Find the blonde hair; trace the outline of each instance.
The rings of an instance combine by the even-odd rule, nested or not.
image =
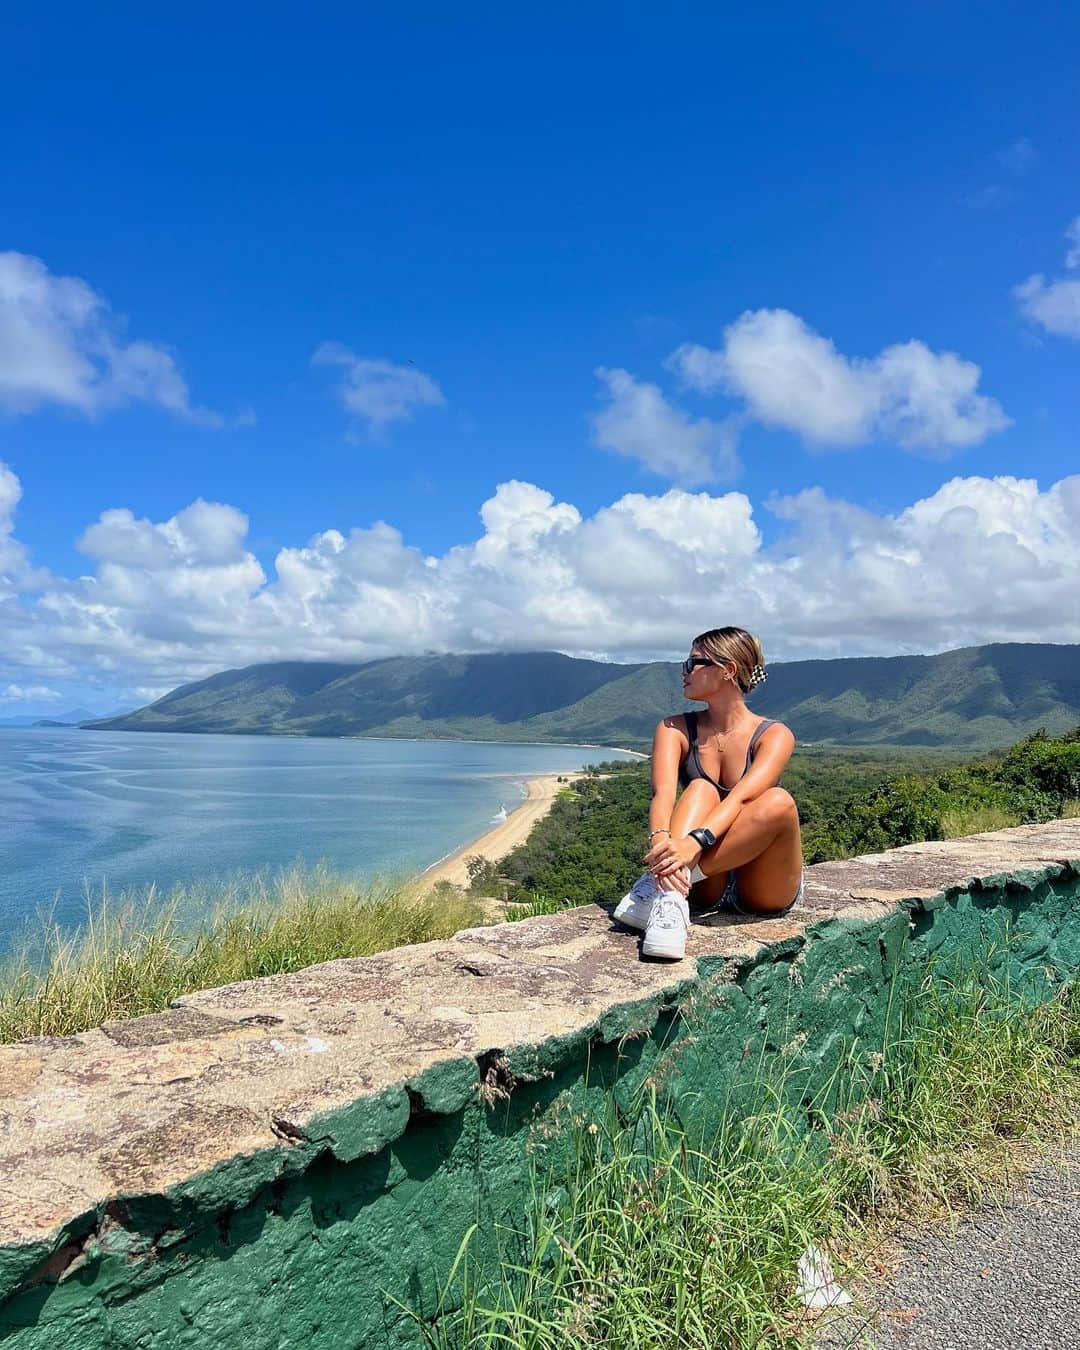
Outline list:
[[[767,678],[763,649],[757,638],[742,628],[729,626],[710,630],[694,638],[692,647],[700,650],[703,655],[720,664],[734,663],[736,667],[735,679],[741,691],[746,695]]]

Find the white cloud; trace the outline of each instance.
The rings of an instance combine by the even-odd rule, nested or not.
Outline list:
[[[1080,278],[1060,279],[1048,282],[1043,274],[1034,274],[1014,288],[1013,293],[1023,313],[1030,319],[1052,333],[1062,336],[1080,338]],[[1066,229],[1065,236],[1068,246],[1065,257],[1065,268],[1072,270],[1080,268],[1080,215]]]
[[[694,420],[669,402],[657,385],[638,381],[627,370],[600,368],[595,373],[605,384],[609,403],[592,417],[593,440],[599,446],[636,461],[649,471],[688,484],[731,479],[738,469],[736,456],[737,426],[733,418],[721,423],[705,418]]]
[[[410,420],[418,408],[444,406],[445,400],[442,391],[434,379],[411,364],[401,365],[382,359],[359,357],[337,341],[320,344],[311,359],[313,365],[341,365],[345,372],[338,390],[343,405],[354,418],[367,424],[369,430],[378,433],[393,422]]]
[[[7,465],[0,461],[0,602],[7,596],[12,596],[19,591],[36,584],[44,584],[48,574],[31,570],[26,549],[14,536],[16,510],[22,495],[20,480]],[[0,617],[5,613],[0,603]]]
[[[107,301],[80,278],[53,275],[41,260],[18,252],[0,252],[0,410],[20,415],[52,403],[91,417],[103,411],[136,401],[155,405],[196,424],[214,427],[225,425],[221,415],[192,404],[189,391],[172,354],[161,344],[144,341],[125,342],[121,325],[110,311]]]
[[[1051,333],[1061,336],[1080,338],[1080,280],[1059,280],[1048,283],[1042,274],[1035,274],[1014,288],[1014,295],[1025,315]]]
[[[63,695],[46,686],[37,685],[31,686],[22,686],[14,684],[9,684],[0,691],[0,702],[56,702],[61,700]]]
[[[1066,229],[1065,234],[1069,247],[1066,253],[1065,264],[1067,268],[1072,269],[1080,267],[1080,216],[1077,216]]]
[[[21,483],[16,475],[7,465],[0,462],[0,547],[3,547],[3,541],[12,542],[11,538],[14,527],[15,512],[22,495]]]
[[[478,537],[428,557],[388,522],[319,532],[305,543],[280,549],[269,576],[247,546],[247,517],[230,505],[197,501],[164,522],[151,522],[124,508],[105,511],[77,541],[94,567],[89,576],[65,578],[42,574],[18,596],[0,580],[0,685],[107,688],[116,703],[130,703],[229,667],[282,659],[361,661],[405,652],[549,649],[629,660],[677,656],[693,633],[721,623],[739,622],[761,633],[771,658],[929,651],[989,641],[1080,642],[1080,480],[1077,475],[1042,490],[1030,479],[959,477],[893,515],[877,513],[811,489],[766,503],[783,530],[777,544],[766,544],[746,494],[670,491],[626,494],[588,516],[530,482],[504,482],[481,507]],[[11,513],[18,481],[5,469],[0,480]]]
[[[123,508],[104,511],[96,523],[88,528],[77,542],[80,551],[102,563],[139,567],[147,571],[172,571],[188,565],[228,565],[244,557],[242,543],[248,527],[247,517],[232,507],[199,499],[164,524],[156,525],[145,519],[136,519],[131,511]]]
[[[845,357],[828,339],[810,329],[801,318],[785,309],[748,311],[726,329],[722,349],[687,343],[679,347],[668,361],[687,387],[706,394],[722,392],[744,400],[748,415],[763,424],[791,430],[815,447],[853,446],[877,439],[891,439],[905,448],[941,454],[978,443],[1010,423],[997,401],[977,392],[981,368],[950,352],[936,353],[917,339],[887,347],[871,359]]]

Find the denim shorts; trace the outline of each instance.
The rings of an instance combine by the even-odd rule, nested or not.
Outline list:
[[[788,914],[793,907],[802,900],[805,888],[805,871],[801,874],[799,886],[794,897],[788,905],[782,909],[768,912],[757,911],[744,908],[739,899],[737,869],[729,872],[725,888],[720,900],[712,912],[737,914],[741,916],[761,919],[782,917]]]

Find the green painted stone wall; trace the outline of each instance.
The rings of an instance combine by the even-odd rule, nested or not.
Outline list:
[[[400,1093],[365,1103],[327,1123],[326,1141],[307,1140],[291,1152],[243,1157],[161,1194],[118,1196],[104,1211],[77,1221],[48,1255],[0,1247],[0,1341],[11,1350],[91,1349],[154,1350],[161,1348],[397,1347],[418,1344],[417,1329],[394,1300],[433,1316],[439,1289],[469,1226],[477,1221],[488,1244],[500,1217],[522,1214],[537,1157],[557,1161],[570,1119],[589,1120],[608,1090],[627,1100],[649,1075],[673,1098],[688,1123],[737,1098],[741,1066],[762,1056],[785,1056],[793,1091],[809,1093],[831,1080],[843,1055],[879,1047],[900,986],[924,976],[930,961],[943,970],[981,965],[1010,981],[1020,998],[1045,1000],[1080,970],[1080,879],[1075,865],[1061,864],[991,877],[960,891],[879,908],[874,917],[829,917],[746,956],[700,956],[693,976],[663,997],[617,1004],[594,1030],[491,1056],[477,1066],[445,1065],[413,1088],[403,1117]]]

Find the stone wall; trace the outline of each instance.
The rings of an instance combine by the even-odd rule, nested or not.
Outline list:
[[[642,963],[636,938],[595,907],[459,934],[452,939],[190,995],[169,1011],[65,1039],[27,1041],[0,1049],[0,1339],[15,1350],[66,1347],[375,1347],[414,1344],[418,1334],[395,1300],[432,1315],[439,1286],[473,1220],[487,1241],[499,1216],[520,1213],[530,1187],[530,1151],[538,1139],[558,1151],[568,1113],[586,1116],[606,1089],[623,1095],[660,1070],[674,1099],[706,1112],[728,1091],[739,1062],[783,1048],[807,1081],[823,1081],[855,1038],[869,1046],[880,1036],[898,972],[924,968],[931,954],[994,960],[1028,998],[1045,998],[1080,969],[1080,821],[1061,821],[809,868],[805,905],[785,919],[694,927],[687,961],[674,965]]]

